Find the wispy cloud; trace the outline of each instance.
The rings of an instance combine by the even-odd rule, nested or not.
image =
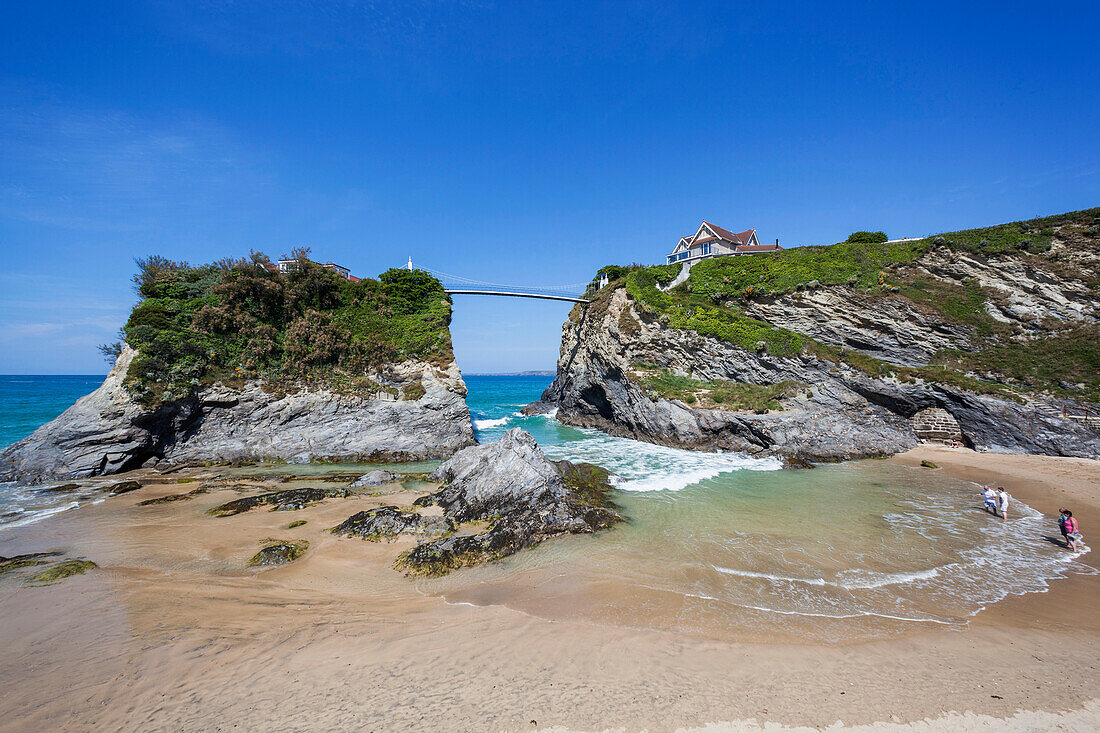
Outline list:
[[[221,202],[226,196],[239,197],[243,191],[259,193],[268,185],[254,153],[225,128],[198,117],[181,116],[164,120],[142,118],[113,111],[79,110],[52,103],[11,105],[0,110],[0,141],[4,142],[0,163],[0,177],[8,183],[0,188],[0,217],[65,229],[95,232],[137,232],[153,230],[171,217],[194,215]],[[11,100],[27,95],[5,94]]]

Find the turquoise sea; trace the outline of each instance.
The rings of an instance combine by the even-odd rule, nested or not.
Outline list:
[[[50,375],[46,376],[0,375],[0,449],[31,434],[36,428],[58,416],[79,398],[95,390],[103,381],[105,375]]]
[[[876,460],[824,466],[808,470],[782,470],[779,462],[732,453],[704,453],[672,449],[562,425],[552,415],[522,416],[520,409],[540,396],[550,376],[466,376],[473,425],[481,443],[493,440],[512,427],[530,431],[550,458],[597,463],[615,474],[615,499],[628,521],[608,532],[547,542],[496,563],[417,582],[421,590],[452,603],[504,605],[536,615],[733,638],[812,638],[829,641],[890,636],[916,628],[962,628],[975,613],[1009,595],[1045,591],[1050,581],[1069,573],[1093,573],[1092,569],[1045,538],[1057,533],[1049,507],[1032,508],[1015,501],[1006,523],[983,512],[976,485],[929,471]],[[0,443],[7,444],[25,436],[99,384],[102,377],[0,377]],[[35,488],[0,483],[0,541],[5,527],[29,525],[79,504]],[[348,466],[288,467],[305,475],[348,470]],[[415,470],[430,470],[436,463],[428,462]]]

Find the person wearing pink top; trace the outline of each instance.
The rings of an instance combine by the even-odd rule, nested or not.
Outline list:
[[[1077,520],[1073,516],[1072,511],[1065,510],[1064,514],[1065,518],[1065,532],[1068,548],[1072,551],[1077,551],[1077,543],[1081,541],[1082,537]]]

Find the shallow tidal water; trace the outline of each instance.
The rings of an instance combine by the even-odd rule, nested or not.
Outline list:
[[[819,466],[811,470],[781,470],[777,460],[676,450],[567,427],[547,416],[521,416],[520,407],[538,397],[546,378],[471,377],[469,402],[480,440],[488,442],[514,426],[528,430],[551,458],[593,462],[616,472],[617,502],[628,522],[605,533],[551,541],[497,563],[422,582],[420,588],[454,603],[500,604],[540,616],[700,634],[718,638],[840,641],[889,636],[920,628],[961,628],[981,609],[1011,594],[1045,591],[1050,580],[1071,572],[1094,572],[1046,537],[1058,535],[1054,520],[1014,500],[1006,523],[983,512],[976,485],[929,471],[878,461]]]
[[[469,377],[469,402],[479,441],[492,441],[514,426],[529,430],[550,458],[593,462],[615,473],[615,500],[628,521],[604,533],[554,539],[496,563],[458,571],[445,578],[413,581],[421,592],[455,603],[504,606],[540,617],[687,633],[722,639],[838,642],[899,635],[913,630],[963,628],[976,613],[1008,595],[1044,591],[1051,580],[1066,574],[1096,572],[1047,539],[1057,533],[1054,520],[1014,500],[1007,523],[982,512],[976,485],[924,469],[910,468],[883,461],[867,461],[795,471],[782,470],[777,460],[677,450],[567,427],[550,416],[522,416],[519,409],[539,396],[549,377]],[[84,499],[0,483],[0,533],[103,498],[93,491]],[[308,485],[323,475],[365,472],[373,465],[282,465],[232,469],[232,474],[294,474],[287,486]],[[49,392],[58,385],[70,390],[75,384],[45,380],[38,384],[44,395],[35,404],[51,404],[58,414],[70,397]],[[431,471],[438,461],[388,467],[405,474]],[[48,410],[33,418],[0,414],[0,422],[23,424],[49,419]],[[412,478],[406,490],[426,493],[432,487]]]

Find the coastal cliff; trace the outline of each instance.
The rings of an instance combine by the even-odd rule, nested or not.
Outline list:
[[[129,318],[114,366],[101,387],[25,439],[0,452],[0,479],[32,483],[58,478],[86,478],[162,463],[237,463],[253,461],[409,461],[447,457],[475,441],[465,397],[466,388],[453,357],[449,332],[450,302],[439,283],[424,272],[390,271],[377,280],[348,280],[309,261],[301,252],[294,272],[279,273],[263,255],[196,268],[159,259],[144,260],[136,281],[142,298]]]
[[[679,265],[604,269],[611,282],[591,292],[592,303],[575,307],[564,327],[556,380],[527,412],[556,410],[559,421],[666,445],[703,450],[733,450],[816,462],[888,455],[914,447],[920,440],[953,438],[979,450],[1091,457],[1100,454],[1100,217],[1100,208],[1042,219],[909,241],[807,247],[765,254],[704,260],[685,273]],[[1073,417],[1091,413],[1091,424]]]

